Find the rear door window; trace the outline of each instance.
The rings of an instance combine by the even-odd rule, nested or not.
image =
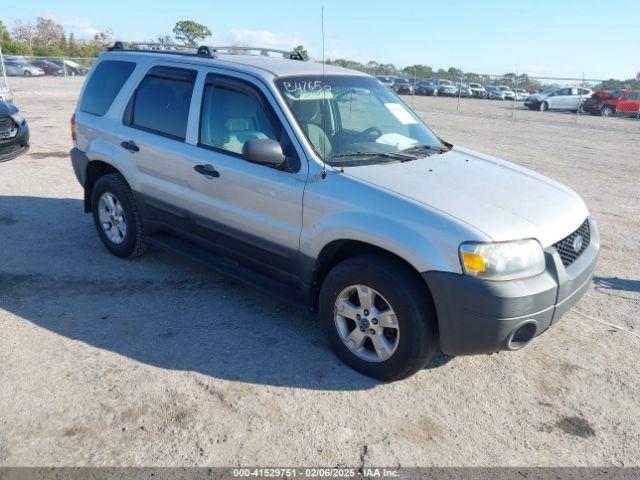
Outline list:
[[[124,123],[132,127],[137,128],[181,141],[185,141],[191,99],[195,80],[197,75],[197,71],[171,67],[158,66],[151,69],[146,75],[136,90],[129,103],[125,112]]]
[[[81,111],[95,115],[102,116],[106,114],[118,93],[137,65],[133,62],[110,60],[106,60],[101,62],[97,65],[88,82],[82,97],[79,107]]]

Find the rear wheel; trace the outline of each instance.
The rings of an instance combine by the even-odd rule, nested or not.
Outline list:
[[[143,254],[146,249],[142,224],[132,191],[120,173],[112,173],[100,177],[94,185],[92,193],[92,212],[95,226],[102,241],[111,253],[122,258],[132,258]]]
[[[345,363],[363,374],[386,381],[393,381],[408,377],[424,367],[432,356],[436,346],[436,319],[433,304],[421,278],[407,266],[398,261],[381,256],[365,255],[345,260],[329,272],[321,288],[319,303],[319,315],[321,323],[330,344],[340,359]]]
[[[614,115],[615,111],[613,107],[608,105],[603,107],[600,110],[600,115],[604,117],[610,117]]]

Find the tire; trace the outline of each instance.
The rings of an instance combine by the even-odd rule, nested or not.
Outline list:
[[[543,111],[543,112],[548,110],[549,109],[549,105],[548,102],[544,101],[540,103],[538,109],[540,110],[538,111]]]
[[[606,117],[610,117],[614,115],[615,111],[615,110],[612,106],[606,105],[607,106],[603,106],[600,110],[600,116]]]
[[[31,77],[32,75],[30,71],[26,70],[25,70],[23,74],[24,77]]]
[[[319,319],[328,341],[337,356],[346,364],[365,375],[385,381],[396,381],[407,377],[425,367],[435,351],[437,336],[435,308],[422,280],[417,273],[397,260],[377,255],[364,255],[345,260],[330,271],[322,285],[319,298]],[[364,310],[355,286],[369,288],[381,321],[375,320],[376,309]],[[347,300],[346,314],[354,317],[357,310],[367,316],[357,320],[339,314],[336,305],[341,305],[349,292],[353,292],[354,300]],[[373,342],[375,336],[377,343],[382,339],[386,345],[393,345],[393,349],[386,358],[370,358],[379,356]],[[342,339],[357,333],[359,339],[365,337],[358,355]],[[384,328],[382,316],[389,312],[384,305],[389,306],[395,314],[395,328]],[[355,311],[349,308],[358,304]]]
[[[92,193],[92,214],[95,226],[102,241],[111,253],[121,258],[132,258],[142,255],[146,250],[147,246],[145,241],[143,227],[133,193],[122,175],[118,173],[112,173],[100,177],[94,185]],[[102,198],[108,199],[110,194],[115,200],[116,209],[111,207],[111,211],[121,212],[120,216],[124,221],[124,235],[117,235],[120,230],[112,226],[109,230],[115,232],[116,241],[109,235],[100,218],[102,208],[107,202],[100,203]]]

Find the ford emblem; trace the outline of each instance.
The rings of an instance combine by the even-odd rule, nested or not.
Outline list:
[[[572,246],[572,247],[575,253],[580,253],[582,249],[583,245],[583,237],[580,235],[575,235],[577,236],[573,239]]]

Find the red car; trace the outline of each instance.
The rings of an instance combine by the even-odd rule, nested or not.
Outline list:
[[[583,103],[583,109],[588,112],[594,115],[599,115],[609,117],[618,114],[637,114],[640,107],[640,90],[609,90],[605,91],[597,91],[591,97],[586,99]]]

